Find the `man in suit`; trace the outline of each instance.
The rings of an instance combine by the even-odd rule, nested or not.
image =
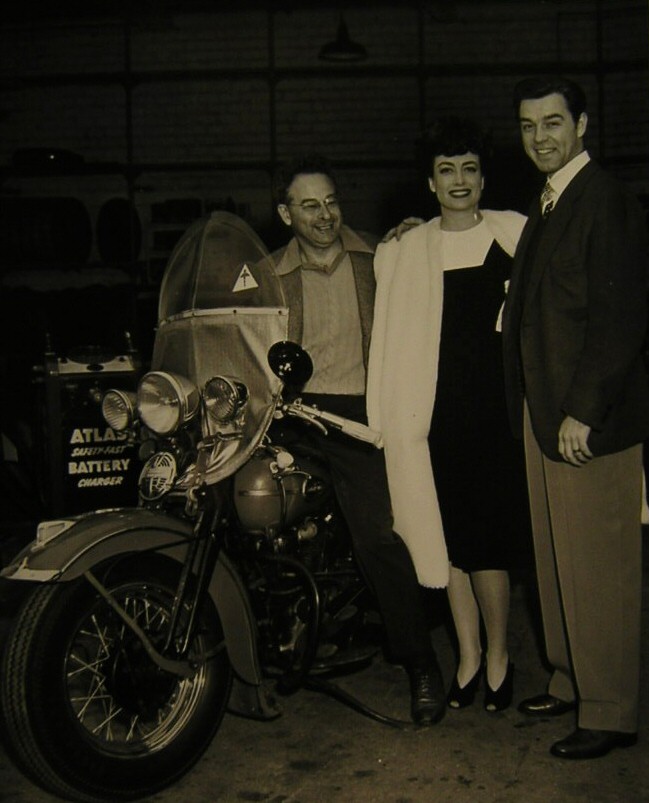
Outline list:
[[[553,669],[546,693],[523,701],[518,708],[528,716],[553,716],[577,709],[577,730],[551,746],[553,756],[587,760],[636,743],[638,694],[641,585],[641,444],[649,432],[649,384],[641,356],[646,327],[647,293],[646,231],[641,208],[623,186],[591,160],[583,145],[588,121],[584,91],[570,79],[535,77],[517,84],[514,102],[525,151],[547,180],[541,200],[535,199],[517,249],[503,320],[503,340],[508,403],[514,431],[524,436],[537,572],[547,654]]]
[[[365,399],[366,370],[373,315],[375,284],[373,269],[374,244],[344,225],[335,180],[327,161],[319,156],[301,158],[281,168],[274,182],[278,213],[283,223],[292,230],[293,238],[273,256],[289,309],[289,339],[300,343],[309,353],[315,367],[301,395],[304,402],[366,424]],[[300,440],[306,440],[329,465],[337,499],[351,535],[356,559],[367,584],[375,594],[384,623],[391,657],[405,666],[410,676],[412,718],[419,725],[429,725],[441,720],[445,709],[445,696],[441,675],[432,646],[422,594],[408,549],[401,538],[394,533],[383,451],[331,430],[327,436],[296,421]]]

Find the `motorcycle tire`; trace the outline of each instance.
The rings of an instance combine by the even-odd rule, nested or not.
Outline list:
[[[220,618],[210,598],[203,607],[190,656],[197,660],[197,671],[187,679],[165,672],[152,663],[140,641],[84,578],[67,584],[38,586],[21,608],[5,646],[0,677],[0,711],[7,750],[21,770],[39,786],[70,801],[123,801],[137,799],[171,785],[190,769],[210,743],[223,718],[231,689],[232,671],[224,645]],[[95,574],[156,645],[164,639],[178,578],[179,564],[161,556],[130,558]],[[211,657],[201,663],[200,656],[207,654]]]

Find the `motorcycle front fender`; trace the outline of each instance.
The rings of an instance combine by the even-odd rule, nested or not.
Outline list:
[[[98,511],[59,521],[58,534],[48,540],[38,538],[25,547],[0,574],[4,579],[37,582],[66,582],[76,579],[106,559],[137,552],[155,550],[183,563],[188,539],[193,533],[191,523],[160,513],[142,508],[124,508],[114,510]],[[221,551],[208,589],[222,622],[229,657],[234,671],[245,684],[260,685],[262,676],[257,652],[256,627],[247,592],[232,562]],[[50,523],[50,531],[56,532],[57,528]]]

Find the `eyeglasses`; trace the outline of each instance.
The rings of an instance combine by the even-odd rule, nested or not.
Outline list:
[[[313,199],[306,200],[299,203],[293,202],[287,202],[287,206],[298,206],[302,211],[308,215],[317,215],[323,207],[328,212],[337,211],[339,208],[339,200],[335,197],[331,197],[320,201]]]

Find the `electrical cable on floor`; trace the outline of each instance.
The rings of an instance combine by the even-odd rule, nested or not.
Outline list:
[[[304,688],[325,694],[346,705],[361,714],[382,724],[401,730],[415,730],[419,728],[412,722],[393,718],[383,714],[369,707],[352,695],[346,692],[336,685],[330,682],[312,677],[308,677],[303,684]]]

